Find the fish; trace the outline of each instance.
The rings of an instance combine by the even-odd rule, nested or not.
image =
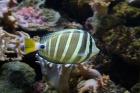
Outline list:
[[[87,31],[76,29],[63,29],[65,30],[55,32],[45,36],[41,37],[40,42],[35,42],[34,40],[30,39],[25,39],[25,53],[27,54],[32,52],[37,51],[38,55],[44,59],[45,59],[50,62],[58,64],[76,64],[84,62],[88,60],[94,56],[95,56],[99,53],[99,49],[97,48],[94,40],[92,36]]]

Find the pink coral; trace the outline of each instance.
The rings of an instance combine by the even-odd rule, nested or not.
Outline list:
[[[15,15],[20,25],[20,26],[24,27],[37,26],[46,25],[46,21],[44,20],[44,16],[42,14],[42,10],[34,8],[35,7],[24,7],[15,12]]]

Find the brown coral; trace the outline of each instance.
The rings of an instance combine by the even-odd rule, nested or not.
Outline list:
[[[0,56],[1,54],[0,58],[1,56],[0,60],[4,61],[9,59],[6,54],[15,53],[17,53],[17,57],[16,60],[19,59],[17,60],[21,60],[23,54],[23,50],[22,52],[21,48],[24,42],[24,38],[27,37],[29,37],[29,35],[23,32],[18,32],[17,31],[18,35],[11,34],[7,32],[1,28],[0,31],[1,35],[0,33]],[[14,59],[12,58],[14,61],[15,59],[14,57]]]

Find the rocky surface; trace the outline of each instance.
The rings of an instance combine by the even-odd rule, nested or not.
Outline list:
[[[28,65],[24,63],[20,62],[11,62],[4,64],[1,68],[0,76],[1,74],[0,81],[0,89],[1,93],[24,93],[30,90],[31,87],[35,80],[35,77],[36,75],[33,69]]]
[[[139,26],[140,24],[140,22],[137,20],[140,20],[140,8],[138,8],[134,6],[129,5],[127,2],[121,2],[115,6],[114,6],[113,10],[114,8],[114,15],[122,19],[123,20],[125,20],[125,25],[130,26]]]
[[[138,0],[126,0],[129,4],[136,7],[140,7],[140,1]]]

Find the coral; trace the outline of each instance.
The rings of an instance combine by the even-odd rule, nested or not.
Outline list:
[[[102,77],[104,84],[104,86],[101,86],[99,82],[97,81],[99,80],[94,79],[94,78],[86,80],[83,80],[79,82],[77,86],[78,90],[78,93],[86,93],[84,92],[93,93],[125,93],[127,90],[124,88],[114,84],[110,79],[108,75],[103,75]]]
[[[27,33],[23,32],[17,32],[18,35],[11,34],[7,32],[1,28],[0,31],[1,35],[0,36],[0,51],[1,49],[0,54],[1,55],[0,58],[1,56],[0,60],[3,61],[10,59],[17,60],[21,60],[24,53],[23,51],[25,50],[20,49],[23,47],[24,39],[25,37],[29,38],[29,35]],[[17,54],[17,58],[9,58],[5,55],[8,54],[13,54],[11,53],[16,53]]]
[[[22,8],[16,11],[15,16],[18,21],[19,25],[23,27],[29,27],[36,26],[39,25],[37,26],[45,25],[43,21],[43,16],[41,16],[41,11],[38,9],[36,9],[32,7],[22,7]]]
[[[69,20],[74,19],[74,21],[78,22],[83,23],[86,19],[87,18],[93,14],[91,9],[88,3],[89,3],[90,0],[61,0],[57,2],[59,4],[53,3],[57,1],[53,0],[50,1],[48,0],[46,4],[49,6],[50,6],[57,10],[60,9],[58,10],[63,10],[65,17],[67,17]]]
[[[1,9],[0,14],[0,18],[3,18],[4,17],[3,14],[5,12],[10,8],[11,8],[17,3],[16,0],[1,0],[0,3],[0,11]]]
[[[89,4],[91,7],[94,13],[95,12],[94,16],[96,14],[98,16],[106,15],[107,13],[108,7],[110,4],[112,0],[91,0]]]
[[[100,27],[105,27],[101,25],[102,20],[105,19],[105,20],[110,17],[107,16],[108,12],[108,7],[110,4],[112,0],[91,0],[89,4],[91,6],[93,13],[94,13],[92,17],[90,17],[86,20],[85,25],[86,29],[87,29],[93,34],[97,32]]]
[[[55,26],[57,21],[59,20],[60,16],[60,14],[54,10],[52,9],[44,9],[36,8],[35,6],[35,8],[31,6],[27,7],[23,7],[18,9],[14,14],[19,24],[22,28],[29,29],[34,31],[36,29],[45,29],[50,27],[51,26]]]
[[[20,2],[18,6],[17,5],[18,9],[20,7],[24,7],[33,6],[38,8],[42,6],[43,4],[44,6],[45,0],[25,0],[21,2]]]
[[[109,76],[106,76],[102,78],[105,78],[106,82],[106,83],[105,87],[100,89],[101,88],[99,88],[97,93],[130,93],[130,92],[121,86],[117,85],[112,81],[111,82],[110,78],[107,77]]]
[[[56,24],[56,23],[60,18],[61,17],[60,13],[52,9],[42,9],[43,11],[43,16],[45,16],[45,20],[49,21],[48,22],[48,25],[51,26],[57,25]]]
[[[125,24],[128,25],[133,25],[131,26],[135,25],[133,26],[137,25],[136,26],[140,24],[140,22],[137,20],[140,20],[140,8],[135,7],[130,5],[126,2],[122,2],[118,4],[113,8],[114,12],[114,15],[126,21]]]
[[[1,80],[0,83],[0,89],[1,93],[25,93],[23,90],[10,86],[8,82],[4,81]]]
[[[140,16],[140,9],[129,5],[129,4],[125,2],[121,2],[121,3],[116,5],[114,8],[115,15],[123,18],[129,17],[130,18],[135,18]]]
[[[130,5],[135,6],[133,7],[138,7],[139,9],[140,5],[140,1],[138,0],[126,0],[129,4]]]
[[[139,55],[140,50],[139,48],[140,46],[139,41],[140,31],[139,27],[131,28],[123,26],[119,26],[117,27],[112,29],[104,33],[103,37],[102,35],[102,40],[106,46],[106,48],[110,54],[115,54],[119,56],[128,62],[135,64],[139,64],[139,62],[140,58],[139,60],[140,53]]]
[[[82,29],[84,27],[80,24],[75,22],[65,22],[61,24],[65,27],[64,28],[77,29]]]
[[[131,89],[132,93],[140,93],[140,83],[136,83]]]
[[[11,9],[9,9],[3,13],[3,17],[4,16],[2,19],[3,25],[5,29],[10,29],[11,30],[10,33],[13,33],[18,26],[16,18],[15,18]]]
[[[20,62],[8,62],[10,63],[6,63],[2,66],[0,76],[1,74],[0,81],[0,88],[1,93],[25,93],[25,91],[28,91],[31,87],[35,80],[35,77],[36,75],[33,69],[28,65],[24,63]]]
[[[78,93],[84,93],[88,91],[90,91],[90,93],[97,93],[97,89],[99,86],[98,87],[98,82],[94,79],[88,79],[90,80],[82,81],[80,82],[77,87],[78,89]]]
[[[43,92],[47,91],[48,87],[48,85],[42,81],[37,81],[33,86],[34,90],[33,93],[45,93]]]
[[[78,68],[79,72],[78,72],[83,78],[84,79],[89,79],[83,82],[81,81],[77,86],[77,87],[79,91],[79,93],[84,93],[86,91],[90,91],[90,89],[93,93],[97,93],[96,92],[99,87],[103,87],[105,84],[103,81],[102,75],[99,73],[101,72],[99,72],[95,69],[90,68],[92,67],[87,67],[83,65],[79,64],[77,68]]]

